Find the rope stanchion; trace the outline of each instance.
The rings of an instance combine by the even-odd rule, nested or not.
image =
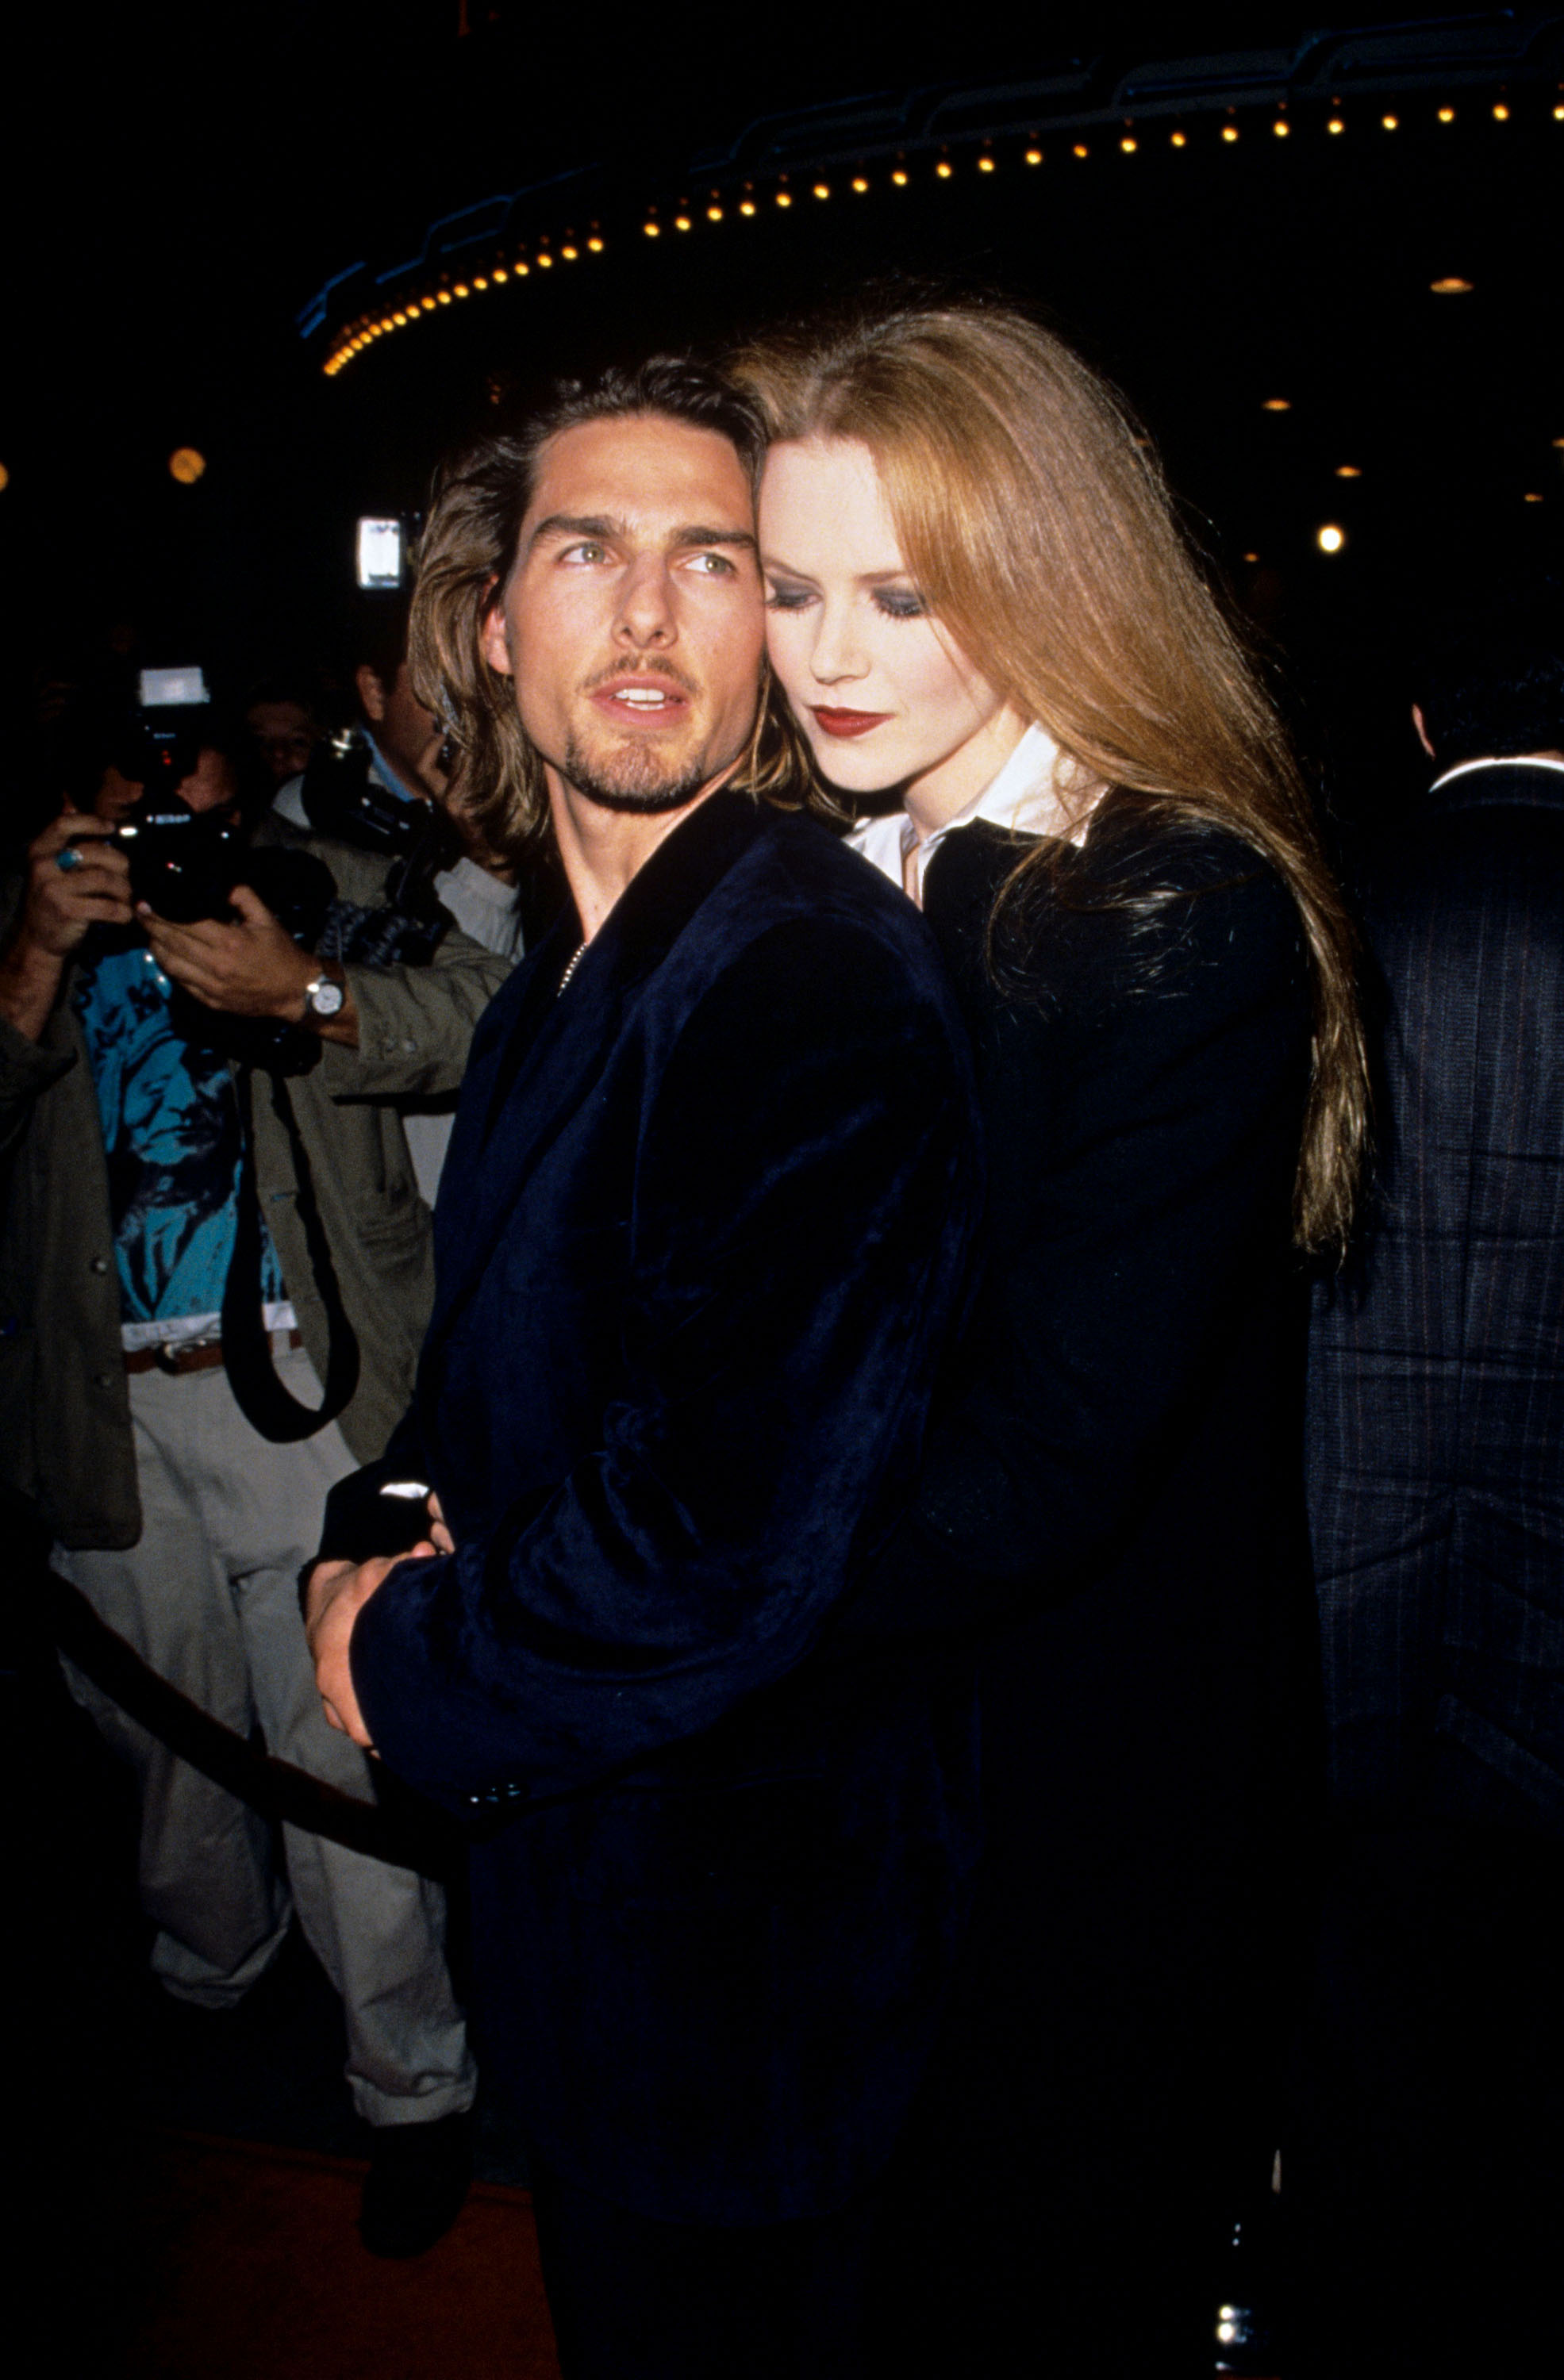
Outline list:
[[[270,1820],[299,1827],[349,1849],[442,1881],[463,1856],[464,1840],[452,1820],[389,1780],[397,1806],[362,1803],[287,1762],[268,1755],[214,1718],[148,1666],[135,1650],[103,1621],[79,1588],[52,1570],[47,1572],[48,1617],[55,1643],[63,1655],[131,1718],[204,1775]]]

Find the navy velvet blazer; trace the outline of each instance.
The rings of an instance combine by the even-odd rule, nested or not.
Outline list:
[[[834,1606],[910,1490],[934,1370],[961,1293],[977,1189],[974,1111],[964,1038],[932,943],[911,905],[816,823],[724,792],[694,810],[638,874],[560,993],[572,917],[513,975],[479,1027],[438,1204],[436,1304],[410,1423],[361,1489],[409,1467],[436,1487],[459,1550],[397,1570],[356,1624],[352,1672],[367,1722],[388,1765],[452,1808],[510,1815],[474,1852],[474,1942],[484,2048],[548,2159],[580,2184],[651,2215],[689,2221],[780,2220],[840,2203],[889,2151],[934,2027],[972,1847],[971,1695],[959,1663],[903,1650],[845,1665],[809,1658]]]
[[[1358,1258],[1315,1295],[1309,1390],[1310,1507],[1324,1652],[1333,1802],[1359,1817],[1494,1820],[1564,1833],[1564,772],[1544,765],[1493,761],[1436,786],[1414,823],[1371,862],[1362,889],[1368,938],[1382,976],[1377,1022],[1379,1171]]]

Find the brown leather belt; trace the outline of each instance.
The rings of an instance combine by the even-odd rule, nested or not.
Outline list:
[[[141,1374],[156,1368],[175,1377],[223,1366],[224,1355],[220,1341],[202,1341],[182,1345],[147,1347],[125,1353],[123,1362],[127,1374]],[[303,1344],[301,1333],[296,1327],[286,1333],[288,1349],[296,1349]]]

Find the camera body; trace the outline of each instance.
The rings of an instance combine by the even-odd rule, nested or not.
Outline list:
[[[188,924],[227,915],[230,892],[245,871],[245,837],[239,822],[226,808],[197,811],[174,790],[145,781],[143,793],[113,832],[128,860],[132,900],[146,902],[157,915],[173,922]],[[177,782],[190,772],[187,766]]]

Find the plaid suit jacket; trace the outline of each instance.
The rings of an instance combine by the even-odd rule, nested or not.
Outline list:
[[[1332,1792],[1336,1804],[1399,1815],[1511,1819],[1564,1833],[1564,766],[1493,760],[1439,781],[1403,845],[1369,873],[1364,917],[1379,978],[1379,1170],[1362,1249],[1344,1275],[1317,1290],[1312,1328],[1308,1439],[1310,1512],[1321,1620]]]

